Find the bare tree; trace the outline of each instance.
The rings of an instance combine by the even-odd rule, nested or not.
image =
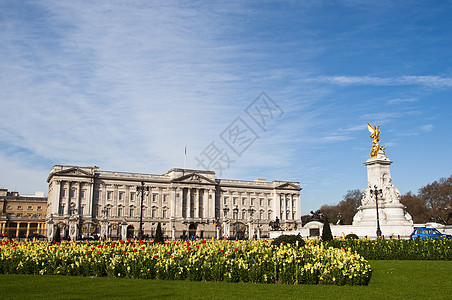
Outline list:
[[[446,220],[449,213],[452,208],[452,175],[448,178],[442,178],[421,188],[419,191],[418,197],[422,199],[427,207],[430,211],[432,217],[437,218],[441,218],[442,220]]]
[[[401,196],[401,203],[405,205],[406,207],[407,212],[412,216],[414,224],[415,223],[424,223],[428,221],[428,220],[431,216],[431,212],[429,208],[427,208],[425,201],[416,195],[411,193],[412,192],[409,192]]]

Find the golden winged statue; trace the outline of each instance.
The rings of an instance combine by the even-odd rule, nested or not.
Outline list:
[[[379,126],[375,125],[373,126],[368,123],[370,122],[367,122],[369,132],[371,133],[370,137],[372,138],[373,145],[371,149],[371,153],[370,156],[373,157],[377,157],[378,153],[380,150],[384,153],[386,147],[381,147],[383,146],[379,145],[379,135],[381,131],[380,130]]]

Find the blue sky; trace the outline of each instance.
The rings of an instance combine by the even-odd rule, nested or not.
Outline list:
[[[0,102],[0,186],[26,194],[47,190],[46,179],[53,164],[96,165],[105,170],[160,174],[171,168],[184,166],[184,147],[187,143],[187,168],[200,168],[197,161],[208,155],[224,158],[211,166],[219,178],[251,180],[257,178],[300,181],[302,188],[302,214],[326,204],[337,204],[348,190],[366,188],[366,170],[363,164],[369,157],[371,142],[366,122],[381,125],[381,144],[387,146],[386,154],[394,163],[391,170],[393,182],[402,192],[417,191],[421,186],[451,174],[452,60],[452,1],[230,1],[224,2],[200,1],[90,1],[4,1],[0,2]],[[254,121],[246,109],[263,108],[262,103],[271,104],[266,116]],[[232,141],[234,130],[246,135]]]

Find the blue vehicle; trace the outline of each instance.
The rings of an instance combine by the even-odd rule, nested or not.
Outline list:
[[[416,228],[410,236],[410,239],[417,239],[415,238],[425,239],[429,238],[436,239],[448,239],[452,238],[452,236],[450,235],[444,234],[438,231],[437,229],[433,228]]]

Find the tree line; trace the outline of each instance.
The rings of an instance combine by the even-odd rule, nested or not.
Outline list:
[[[410,192],[402,195],[400,202],[406,206],[406,210],[412,217],[414,223],[424,223],[430,221],[436,221],[437,223],[452,224],[452,175],[448,178],[440,178],[440,179],[420,188],[417,194]],[[352,190],[348,190],[341,201],[336,205],[322,205],[319,210],[331,223],[347,225],[352,224],[353,218],[361,204],[362,195],[362,191],[356,189]]]

